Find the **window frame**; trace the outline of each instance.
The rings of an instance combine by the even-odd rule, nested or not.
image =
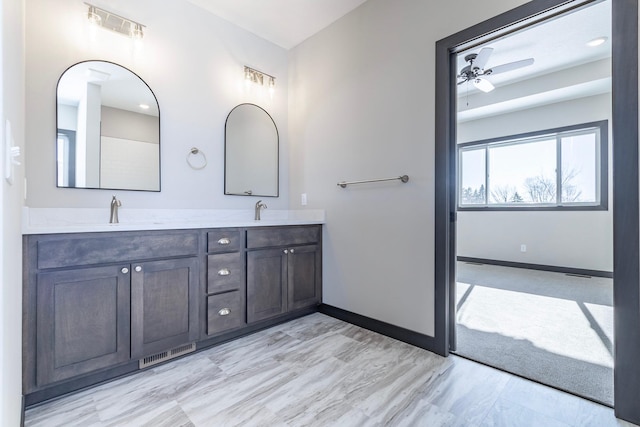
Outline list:
[[[608,120],[602,120],[568,126],[475,141],[458,144],[456,151],[456,168],[458,172],[456,187],[456,207],[458,211],[575,211],[608,210],[608,176],[609,172],[608,155]],[[507,203],[501,204],[489,203],[490,191],[489,162],[489,148],[531,143],[551,138],[556,139],[556,203]],[[590,133],[595,130],[599,133],[596,139],[596,197],[600,199],[595,202],[562,202],[562,189],[560,183],[562,171],[562,138],[566,136],[573,136]],[[463,171],[462,153],[474,149],[485,148],[485,204],[460,204]]]

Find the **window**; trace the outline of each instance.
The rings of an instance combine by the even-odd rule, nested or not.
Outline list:
[[[463,144],[458,147],[459,182],[458,193],[458,209],[463,210],[496,209],[607,209],[607,143],[608,127],[607,120],[574,126]]]

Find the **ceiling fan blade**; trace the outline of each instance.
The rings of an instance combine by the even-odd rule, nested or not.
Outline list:
[[[473,67],[475,68],[484,69],[484,67],[488,61],[493,52],[493,48],[484,47],[486,48],[482,48],[473,62]]]
[[[492,75],[502,73],[532,65],[534,62],[534,58],[529,58],[522,60],[513,62],[493,67],[491,69],[485,70],[484,75]]]
[[[495,89],[495,88],[492,83],[485,79],[481,78],[476,78],[473,82],[474,86],[478,89],[486,93],[490,92]]]

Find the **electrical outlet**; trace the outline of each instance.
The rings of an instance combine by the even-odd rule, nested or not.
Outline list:
[[[524,253],[525,252],[527,251],[527,246],[525,244],[521,244],[520,247],[520,251]]]
[[[306,206],[307,204],[307,195],[306,193],[302,193],[301,196],[301,204],[302,206]]]

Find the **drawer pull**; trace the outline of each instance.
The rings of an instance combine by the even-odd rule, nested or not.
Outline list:
[[[140,272],[142,271],[142,267],[140,266],[136,266],[135,269],[136,272]]]
[[[294,253],[294,249],[290,249],[290,253],[293,254]]]
[[[121,269],[122,274],[128,274],[129,270],[129,269],[125,267]]]
[[[284,254],[288,254],[289,251],[286,249],[284,250],[283,251]]]
[[[231,242],[229,238],[222,238],[217,241],[219,245],[229,245]]]
[[[219,310],[218,313],[221,316],[226,316],[230,314],[231,313],[231,309],[229,308],[223,308]]]
[[[220,276],[227,276],[231,274],[230,270],[226,268],[222,268],[224,269],[221,269],[216,273]]]

